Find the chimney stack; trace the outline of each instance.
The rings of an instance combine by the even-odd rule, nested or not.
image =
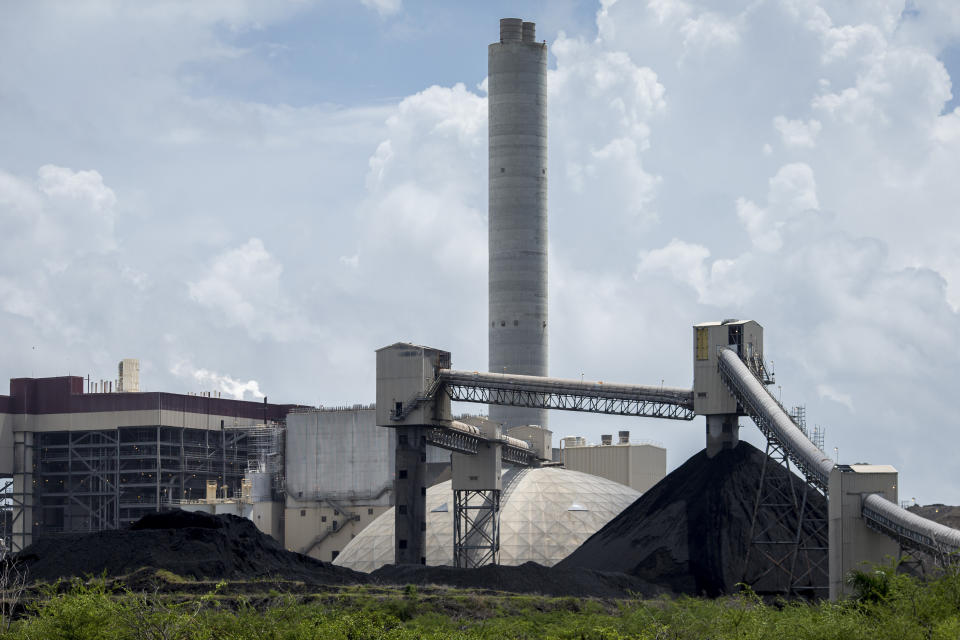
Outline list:
[[[500,20],[500,41],[488,46],[489,195],[489,372],[543,376],[548,375],[547,227],[547,46],[535,42],[535,24],[515,17]],[[505,428],[528,424],[548,426],[548,410],[491,405],[489,409],[489,418]]]

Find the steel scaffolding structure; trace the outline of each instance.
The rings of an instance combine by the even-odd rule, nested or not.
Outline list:
[[[828,575],[828,554],[829,546],[827,514],[815,512],[807,497],[815,490],[790,470],[790,460],[783,446],[774,438],[769,437],[753,509],[749,538],[750,542],[744,561],[743,581],[758,592],[791,595],[814,595],[823,597],[827,595],[828,585],[820,582]],[[750,559],[758,553],[767,561],[763,570],[753,575],[749,574]]]
[[[499,519],[501,496],[501,490],[454,490],[454,534],[453,549],[455,566],[461,568],[473,568],[491,564],[499,564],[499,552],[500,542]]]
[[[265,473],[270,477],[273,497],[277,498],[285,492],[285,462],[284,458],[285,444],[285,430],[282,424],[272,422],[267,424],[250,427],[227,427],[227,431],[244,433],[246,438],[247,461],[246,471]]]
[[[745,391],[744,381],[732,372],[723,358],[717,360],[722,380],[737,400],[741,408],[755,423],[766,438],[767,446],[751,519],[750,544],[744,562],[743,581],[759,592],[827,596],[830,585],[819,582],[828,576],[829,535],[827,513],[815,513],[807,499],[812,491],[826,496],[828,480],[819,469],[806,464],[803,458],[783,444],[762,410]],[[789,413],[770,395],[794,425],[806,437],[805,408],[797,406]],[[768,561],[764,570],[755,575],[747,575],[751,557],[758,553]],[[773,378],[765,374],[765,369],[747,365],[749,372],[764,389]],[[791,472],[791,461],[802,477]]]
[[[231,489],[238,493],[248,462],[247,432],[240,429],[206,430],[156,425],[85,431],[38,432],[34,443],[33,538],[65,532],[96,531],[125,526],[175,500],[205,498],[207,481],[215,479],[221,492]]]

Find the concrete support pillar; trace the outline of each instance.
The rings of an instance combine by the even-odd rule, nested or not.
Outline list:
[[[736,447],[739,441],[739,426],[737,414],[706,415],[706,453],[708,458],[712,458],[724,449],[732,449]]]
[[[395,564],[426,564],[426,436],[428,427],[420,426],[402,426],[396,428],[397,433],[396,454],[396,477],[394,482],[395,500]]]
[[[845,579],[851,571],[868,569],[870,565],[886,562],[890,558],[896,558],[900,547],[896,541],[867,527],[862,517],[862,500],[866,495],[877,493],[894,503],[898,504],[897,483],[898,472],[890,465],[837,465],[831,475],[829,485],[829,560],[830,600],[836,600],[851,593]]]

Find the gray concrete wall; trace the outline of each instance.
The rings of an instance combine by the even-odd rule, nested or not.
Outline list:
[[[344,411],[316,411],[288,414],[287,421],[286,450],[286,492],[291,499],[299,501],[316,500],[322,498],[348,502],[361,501],[365,504],[389,506],[394,475],[394,451],[396,439],[395,430],[375,425],[375,409],[370,408]]]
[[[522,30],[518,22],[501,21],[501,41],[488,46],[489,184],[489,369],[493,372],[544,376],[548,375],[547,220],[547,46],[533,42],[533,24],[528,22]],[[523,424],[547,425],[547,410],[489,406],[489,417],[507,428]]]
[[[396,505],[395,518],[395,564],[426,564],[426,440],[427,428],[405,426],[397,428],[397,443],[395,451],[397,472],[394,487]]]
[[[358,533],[393,504],[396,434],[394,429],[377,426],[375,408],[339,411],[315,411],[290,413],[287,419],[286,460],[286,507],[284,513],[284,544],[286,548],[328,562]]]
[[[538,457],[549,460],[552,459],[552,432],[548,429],[525,425],[523,426],[515,427],[506,431],[506,435],[522,440],[528,443],[535,452]]]
[[[834,468],[829,482],[829,553],[830,599],[835,600],[850,593],[846,580],[847,575],[853,570],[868,570],[871,565],[881,563],[898,556],[899,546],[896,541],[867,527],[862,517],[862,500],[865,495],[876,493],[881,494],[892,503],[897,504],[897,472],[893,467],[885,465],[842,465]]]
[[[666,450],[659,446],[634,444],[628,445],[617,444],[606,446],[569,447],[562,450],[563,463],[566,468],[602,477],[628,486],[643,493],[666,476]]]
[[[329,562],[357,535],[381,514],[389,510],[390,506],[356,503],[346,504],[347,514],[326,504],[315,502],[300,502],[288,500],[284,515],[284,545],[288,550],[306,554],[317,559]]]

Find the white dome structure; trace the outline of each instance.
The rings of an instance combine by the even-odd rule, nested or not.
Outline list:
[[[584,541],[642,495],[630,487],[593,475],[556,467],[509,469],[504,474],[500,521],[500,565],[519,565],[530,560],[546,566],[554,565],[580,546]],[[371,572],[386,564],[394,563],[394,510],[390,509],[377,518],[347,544],[333,563],[363,572]],[[426,557],[427,565],[453,565],[453,495],[451,482],[447,481],[428,488],[426,499],[427,512]]]

